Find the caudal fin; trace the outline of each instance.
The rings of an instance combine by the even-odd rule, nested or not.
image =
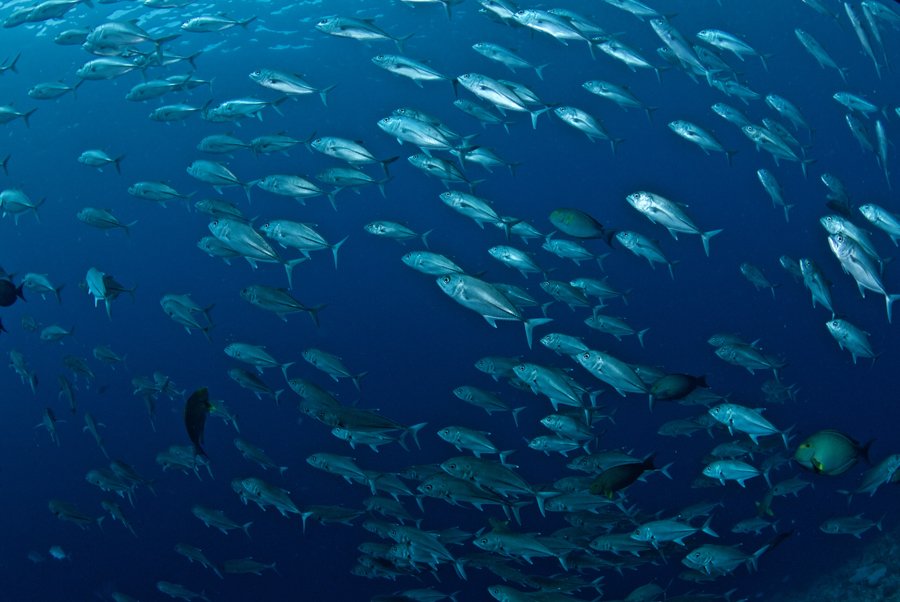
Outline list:
[[[331,246],[334,261],[335,269],[339,268],[338,267],[338,252],[340,248],[349,237],[349,234],[337,243]]]
[[[533,333],[534,327],[546,324],[554,320],[551,318],[534,318],[523,321],[526,334],[527,341],[529,349],[532,349]]]
[[[900,299],[900,294],[895,294],[893,295],[885,295],[886,309],[889,323],[893,322],[892,321],[892,305],[896,300]]]
[[[709,240],[713,237],[722,232],[722,229],[713,230],[701,233],[701,238],[704,249],[706,255],[709,256],[710,253],[709,248]]]

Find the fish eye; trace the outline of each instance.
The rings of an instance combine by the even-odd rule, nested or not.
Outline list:
[[[584,359],[588,359],[590,358],[590,354],[587,352],[586,352],[582,354],[582,358]]]
[[[488,542],[487,538],[483,538],[482,537],[481,542],[485,546]]]
[[[443,282],[446,284],[450,283],[451,280],[449,276],[445,276],[442,278],[442,282]]]
[[[454,470],[457,468],[457,464],[455,463],[451,463],[448,467]]]

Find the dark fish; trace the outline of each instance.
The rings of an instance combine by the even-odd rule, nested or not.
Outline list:
[[[184,412],[184,417],[185,425],[188,435],[194,446],[195,454],[208,457],[202,446],[204,439],[204,430],[207,417],[212,407],[209,401],[208,389],[204,387],[193,392],[186,402]]]
[[[645,472],[656,470],[653,455],[640,462],[632,462],[615,466],[604,471],[594,479],[589,488],[590,494],[603,495],[611,499],[614,493],[631,485]]]
[[[8,307],[14,304],[17,299],[25,300],[22,290],[22,285],[17,286],[8,278],[2,278],[0,281],[0,307]]]
[[[3,325],[2,320],[1,318],[0,320],[0,332],[8,332]]]
[[[825,203],[829,209],[849,218],[852,217],[852,208],[849,203],[845,201],[835,200],[830,200]]]
[[[688,374],[673,373],[667,374],[656,381],[650,388],[650,394],[653,399],[663,401],[675,400],[682,399],[697,388],[708,388],[705,378],[705,376],[696,377]]]

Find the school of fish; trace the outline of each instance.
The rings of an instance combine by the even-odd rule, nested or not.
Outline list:
[[[749,282],[739,296],[774,313],[782,297],[804,298],[853,371],[888,363],[856,318],[876,314],[889,334],[900,282],[887,252],[900,241],[900,213],[893,184],[900,116],[895,70],[900,64],[900,5],[886,0],[785,0],[804,22],[772,21],[796,52],[772,52],[739,30],[714,29],[734,0],[671,4],[661,0],[560,1],[560,7],[506,0],[404,0],[362,3],[330,16],[331,2],[212,3],[189,0],[46,0],[0,3],[0,91],[14,102],[0,106],[0,264],[0,339],[19,388],[2,395],[31,404],[38,442],[61,456],[86,442],[98,448],[77,495],[63,487],[46,502],[50,514],[100,541],[118,527],[136,542],[154,535],[140,515],[148,493],[178,522],[198,521],[210,530],[206,541],[167,541],[169,551],[197,568],[189,582],[148,571],[144,583],[119,582],[102,599],[126,602],[157,594],[187,601],[229,599],[226,583],[246,574],[277,580],[290,573],[313,581],[319,567],[268,556],[253,534],[264,523],[290,533],[295,547],[316,537],[310,523],[353,529],[357,549],[336,559],[374,602],[463,600],[560,602],[620,598],[632,602],[754,599],[750,584],[728,585],[738,572],[755,572],[796,542],[790,514],[804,511],[792,498],[828,495],[850,505],[818,526],[822,534],[862,538],[895,520],[866,512],[866,501],[900,483],[900,441],[873,443],[869,434],[796,419],[803,383],[789,383],[792,359],[767,348],[764,335],[685,331],[685,342],[706,344],[718,370],[750,379],[755,390],[731,394],[707,368],[693,369],[653,335],[657,317],[632,310],[635,283],[656,278],[700,283],[719,242],[739,234],[708,220],[704,194],[681,199],[648,174],[613,182],[636,127],[708,170],[751,182],[783,228],[814,232],[820,246],[781,257],[776,238],[766,244],[791,280],[781,285],[759,255],[736,260],[732,269]],[[451,316],[436,342],[424,332],[411,358],[430,365],[449,353],[472,367],[452,390],[419,390],[413,420],[396,419],[390,396],[369,397],[369,382],[414,377],[418,366],[394,361],[391,340],[366,339],[368,325],[357,319],[352,302],[379,306],[402,338],[410,311]],[[76,113],[94,89],[105,95],[102,113],[119,135],[101,141],[76,129],[71,143],[96,145],[65,159],[33,144],[47,114]],[[783,66],[830,81],[820,103],[837,106],[846,141],[818,138],[810,108],[794,102],[771,73]],[[855,149],[879,171],[879,200],[854,201],[851,178],[820,169],[819,158]],[[555,166],[590,156],[595,173],[558,173],[513,154],[550,127],[558,129]],[[23,178],[28,161],[42,161],[47,178],[62,181],[69,170],[97,170],[96,189],[55,199],[41,178]],[[366,91],[377,87],[410,99],[364,124],[331,108],[352,100],[364,116]],[[553,209],[535,214],[530,200],[509,183],[530,174],[554,183]],[[103,237],[102,251],[48,268],[29,263],[29,249],[46,246],[68,260],[82,253],[79,240]],[[297,461],[269,455],[261,424],[288,428]],[[348,293],[332,279],[349,253],[368,273]],[[134,432],[173,435],[156,450],[129,447],[111,431]],[[231,299],[211,298],[184,273],[200,264],[204,275],[234,291]],[[398,299],[377,257],[388,246],[405,267]],[[485,35],[430,57],[417,53],[431,35],[466,41],[465,30]],[[671,113],[666,90],[676,83],[691,90],[691,113]],[[44,223],[64,214],[78,234],[72,241],[47,238]],[[692,503],[675,507],[659,494],[678,478],[691,488]],[[215,367],[216,380],[177,384],[168,373],[192,374],[191,365]],[[113,116],[136,106],[146,115],[148,136]],[[321,71],[305,49],[320,47],[345,59]],[[58,374],[37,373],[37,348],[57,353]],[[58,72],[30,71],[41,51],[60,56]],[[100,402],[113,396],[141,401],[127,406],[128,420]],[[342,488],[341,504],[315,496],[318,482]],[[579,179],[593,179],[603,202],[574,193]],[[65,306],[94,308],[90,321],[66,322]],[[285,44],[243,54],[244,45],[268,35]],[[613,283],[605,271],[610,264],[625,265],[634,280]],[[54,544],[46,554],[59,562],[87,562]],[[158,148],[168,135],[193,139],[194,148]],[[171,248],[185,263],[160,265],[151,259]],[[128,301],[152,300],[152,316],[129,311]],[[644,435],[610,444],[633,420]],[[227,559],[217,529],[244,554]],[[799,207],[816,203],[821,217],[798,220]],[[422,219],[425,202],[445,212],[440,220]],[[219,320],[224,307],[239,306],[242,320]],[[207,496],[186,496],[194,479],[204,481]],[[144,151],[169,170],[135,164]],[[652,101],[633,91],[650,83],[660,91]],[[433,190],[430,199],[403,195],[413,187]],[[862,299],[835,298],[837,289],[857,289]],[[331,118],[317,125],[302,119],[309,110]],[[134,362],[157,344],[156,364]],[[853,63],[832,49],[855,44]],[[480,327],[473,340],[450,324]],[[190,361],[168,362],[183,344]],[[697,456],[695,432],[711,437]],[[466,266],[472,248],[484,262]],[[95,507],[74,503],[93,494]]]

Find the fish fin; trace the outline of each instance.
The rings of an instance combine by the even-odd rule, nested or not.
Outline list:
[[[701,238],[706,255],[709,256],[709,240],[713,237],[722,232],[722,229],[713,230],[701,233]]]

